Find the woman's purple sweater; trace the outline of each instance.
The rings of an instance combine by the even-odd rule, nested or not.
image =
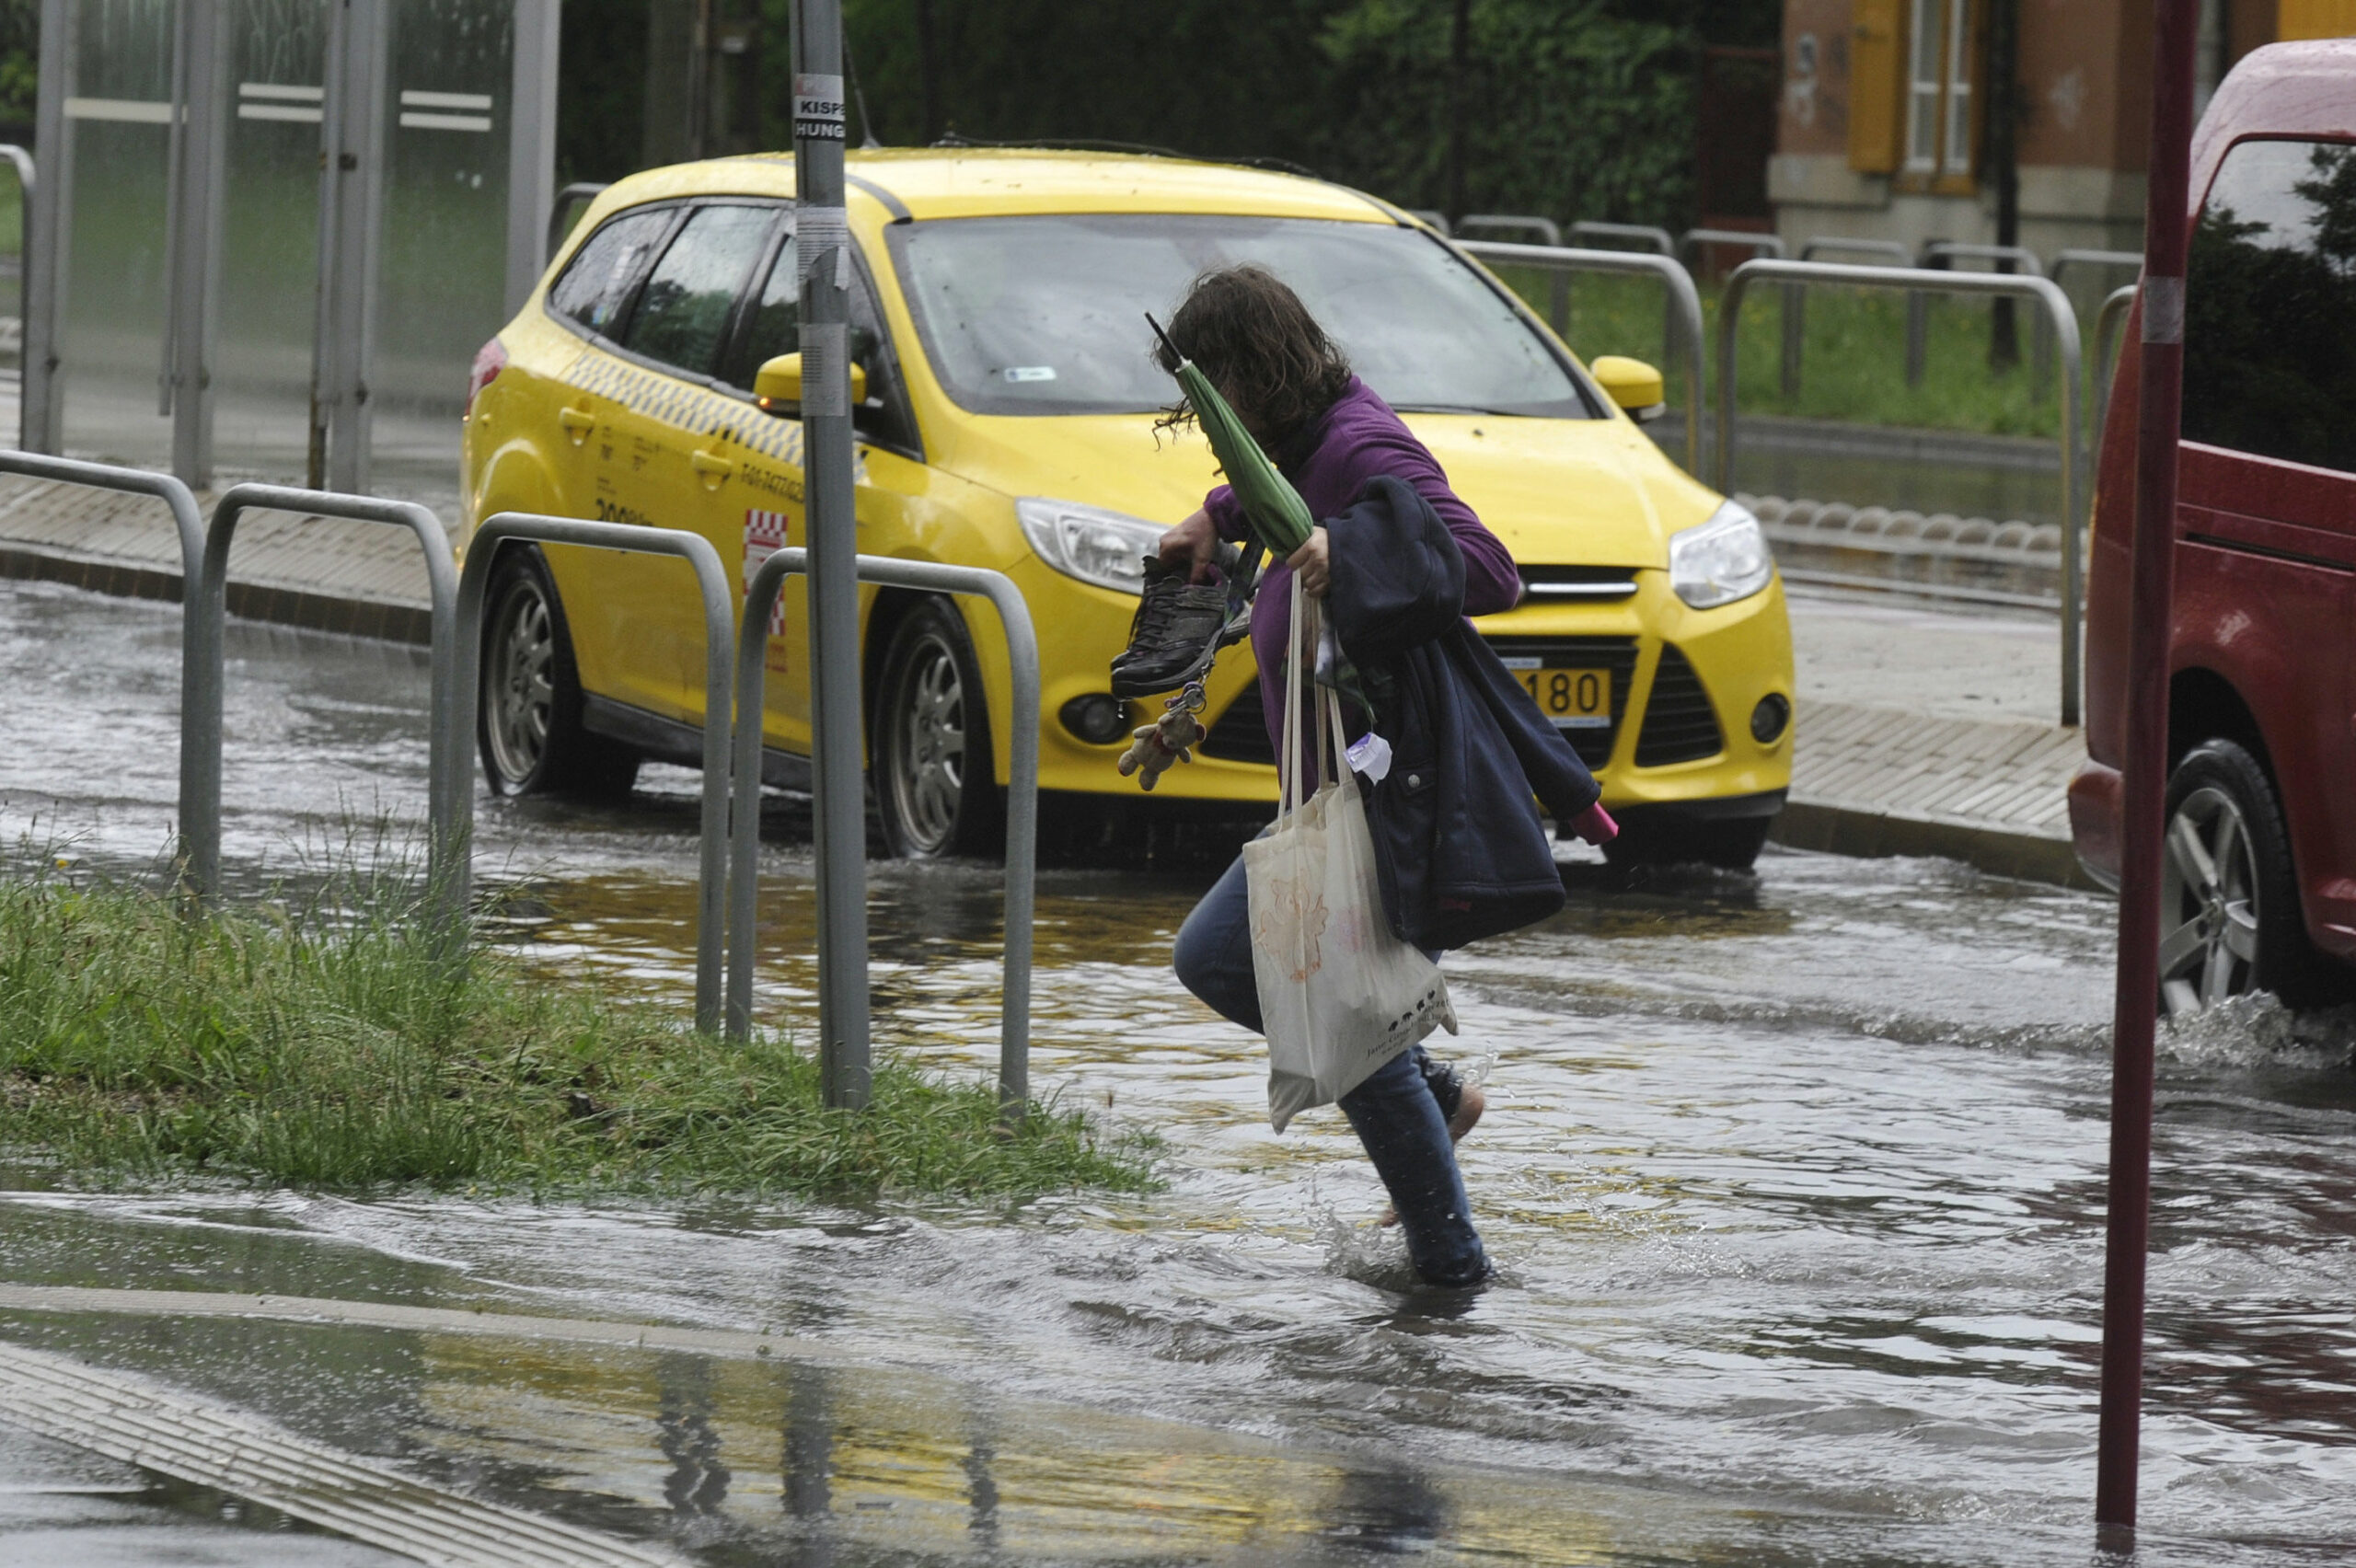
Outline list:
[[[1507,548],[1451,490],[1441,467],[1380,397],[1354,375],[1344,394],[1321,416],[1311,432],[1287,444],[1308,455],[1284,469],[1314,518],[1335,517],[1348,509],[1369,479],[1385,474],[1406,481],[1432,506],[1457,541],[1465,560],[1463,610],[1470,617],[1510,609],[1521,597],[1522,581]],[[1272,749],[1282,745],[1285,692],[1281,675],[1290,631],[1290,568],[1280,560],[1271,564],[1253,603],[1251,634]],[[1223,539],[1245,538],[1244,512],[1224,484],[1209,492],[1204,506]]]

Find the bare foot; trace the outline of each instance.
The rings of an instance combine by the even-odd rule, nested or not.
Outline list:
[[[1449,1130],[1452,1145],[1461,1142],[1479,1122],[1485,1109],[1485,1096],[1479,1085],[1468,1083],[1462,1089],[1458,1110],[1449,1122]],[[1395,1227],[1399,1222],[1395,1206],[1388,1206],[1379,1220],[1379,1226],[1384,1228]]]

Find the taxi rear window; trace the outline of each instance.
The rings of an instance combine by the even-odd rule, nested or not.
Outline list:
[[[604,332],[612,329],[654,250],[677,214],[674,207],[626,213],[608,221],[583,245],[548,294],[549,310],[593,331]]]

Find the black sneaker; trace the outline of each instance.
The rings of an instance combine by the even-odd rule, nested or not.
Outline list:
[[[1127,700],[1176,689],[1201,674],[1230,637],[1228,589],[1217,583],[1191,584],[1186,569],[1166,565],[1153,557],[1144,561],[1145,581],[1127,648],[1111,662],[1112,695]]]

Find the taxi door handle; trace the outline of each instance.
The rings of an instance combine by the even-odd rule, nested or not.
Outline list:
[[[735,472],[737,466],[735,461],[704,449],[694,449],[689,455],[690,467],[705,478],[713,488]]]
[[[578,445],[583,443],[597,421],[593,411],[560,405],[557,414],[559,423],[567,432],[574,444]]]

